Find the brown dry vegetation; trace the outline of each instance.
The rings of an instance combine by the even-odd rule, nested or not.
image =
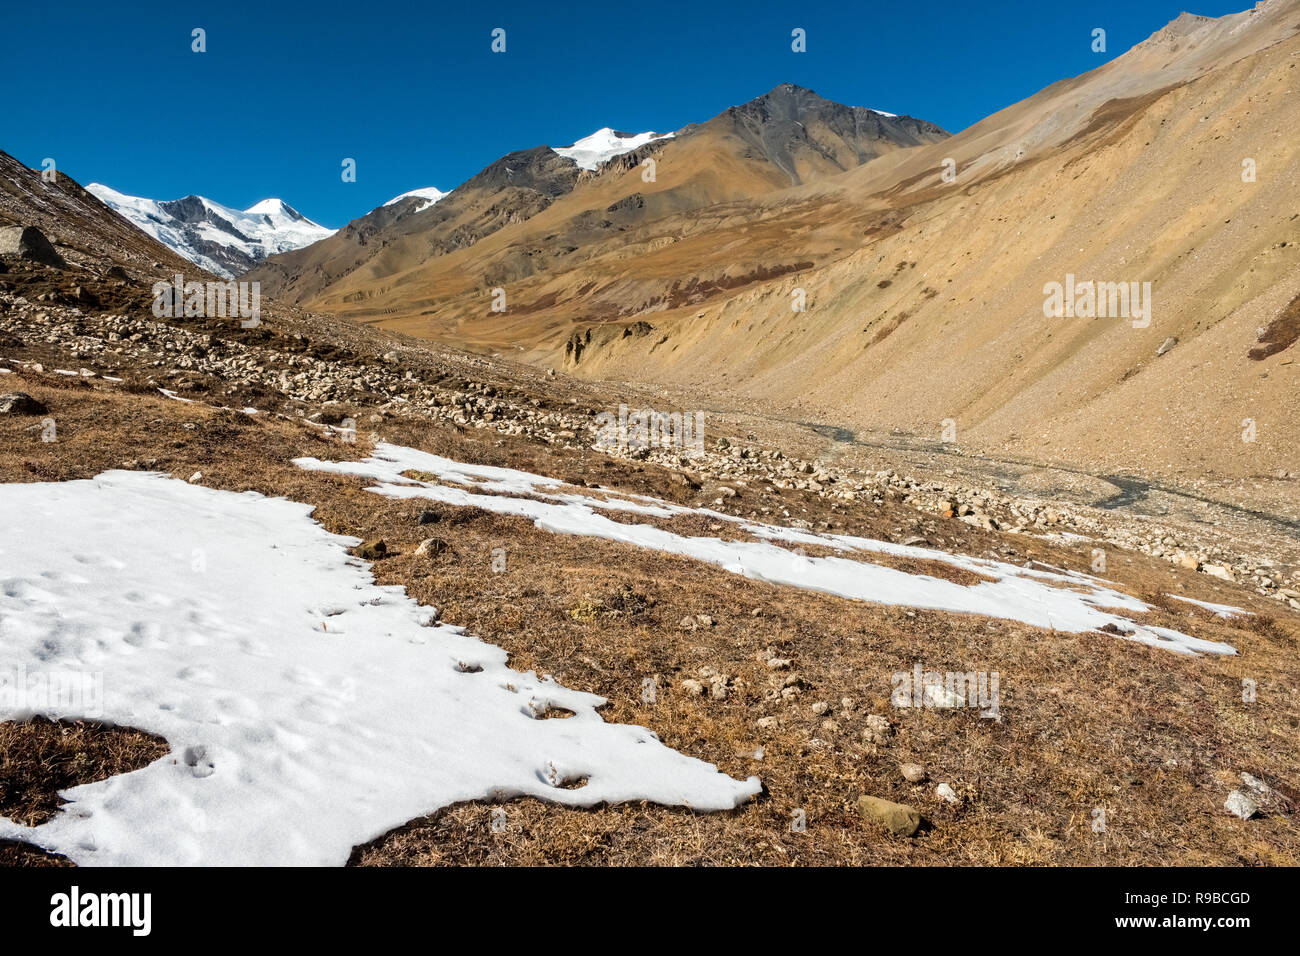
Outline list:
[[[162,738],[133,729],[109,726],[91,721],[52,720],[36,717],[24,722],[0,722],[0,815],[26,826],[37,826],[52,817],[64,801],[59,794],[63,789],[139,769],[167,755],[170,749]],[[0,866],[69,865],[65,858],[11,841],[0,841]]]
[[[0,723],[0,814],[27,826],[37,826],[52,817],[62,801],[57,792],[69,786],[90,782],[142,767],[168,753],[168,747],[161,738],[129,728],[116,728],[89,721],[57,721],[36,717],[29,721]]]
[[[242,415],[79,383],[58,389],[18,375],[6,378],[52,406],[60,440],[43,444],[33,420],[0,419],[0,481],[70,480],[135,461],[182,477],[202,470],[206,486],[282,495],[316,505],[316,518],[330,531],[386,541],[391,556],[373,564],[379,582],[402,585],[452,623],[510,652],[511,664],[608,697],[605,719],[647,725],[667,744],[736,776],[759,775],[764,794],[736,812],[704,815],[641,803],[577,811],[526,799],[506,805],[506,832],[493,833],[485,803],[457,805],[378,838],[353,854],[357,864],[1291,864],[1300,863],[1300,831],[1295,820],[1300,702],[1295,697],[1300,630],[1297,616],[1245,591],[1137,554],[1113,553],[1110,574],[1125,591],[1150,597],[1148,621],[1235,645],[1239,657],[1182,657],[1101,634],[1056,634],[1002,620],[865,604],[748,580],[688,559],[592,539],[554,536],[519,518],[373,495],[360,479],[305,472],[289,464],[293,457],[353,458],[365,455],[365,443],[347,445],[300,421]],[[1087,570],[1089,551],[974,529],[960,522],[920,515],[899,503],[834,507],[807,495],[750,487],[719,509],[746,514],[760,504],[837,530],[898,540],[912,535],[969,553]],[[467,433],[421,422],[389,420],[378,426],[384,438],[470,462],[517,467],[552,475],[585,474],[622,491],[658,495],[683,488],[658,467]],[[1001,720],[983,719],[973,710],[896,709],[890,705],[891,675],[920,663],[926,670],[1000,673]],[[852,808],[861,793],[914,804],[928,821],[916,838],[898,840],[872,828]],[[1292,803],[1249,822],[1227,815],[1222,804],[1243,770],[1263,779]],[[1167,591],[1251,608],[1257,616],[1227,621],[1161,597]],[[680,685],[705,667],[728,676],[727,699],[689,696]],[[41,742],[1,727],[16,766],[33,766]],[[128,767],[94,755],[65,785]],[[888,716],[893,732],[876,744],[862,734],[870,714]],[[897,766],[905,760],[925,764],[931,779],[921,786],[906,783]],[[451,546],[436,558],[415,556],[417,543],[434,535]],[[800,693],[793,702],[765,697],[793,676]],[[963,796],[955,807],[933,796],[942,780]],[[506,549],[507,571],[489,573],[495,548]],[[711,616],[714,626],[681,627],[684,616]],[[1107,810],[1106,832],[1090,829],[1096,807]],[[768,670],[769,651],[792,662],[788,670]],[[1259,687],[1254,704],[1241,699],[1244,678]],[[641,700],[644,679],[656,681],[655,702]],[[806,814],[806,833],[790,829],[796,810]],[[438,522],[418,524],[423,511],[439,514]],[[22,851],[10,848],[0,859],[15,863]]]

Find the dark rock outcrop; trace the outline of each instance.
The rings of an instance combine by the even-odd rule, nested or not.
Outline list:
[[[68,265],[38,227],[31,226],[0,227],[0,257],[23,259],[62,269]]]

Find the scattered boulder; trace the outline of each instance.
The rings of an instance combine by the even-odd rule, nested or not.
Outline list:
[[[1247,820],[1254,816],[1259,810],[1258,804],[1244,792],[1240,789],[1231,791],[1224,805],[1226,810],[1243,820]]]
[[[1156,356],[1162,356],[1168,352],[1177,345],[1179,341],[1177,337],[1170,337],[1165,339],[1163,343],[1159,347],[1156,352]]]
[[[47,406],[26,393],[16,392],[0,396],[0,414],[11,415],[43,415],[48,413]]]
[[[430,557],[436,557],[441,555],[448,551],[450,547],[448,543],[443,539],[430,537],[421,542],[416,551],[417,556]]]
[[[939,784],[936,789],[936,796],[948,803],[952,804],[956,804],[960,802],[960,798],[953,788],[948,783],[944,782]]]
[[[698,628],[706,628],[714,626],[714,620],[710,615],[700,614],[694,615],[687,615],[681,619],[679,626],[683,629],[692,630]]]
[[[691,474],[677,471],[669,472],[669,479],[671,483],[692,490],[699,490],[702,484]]]
[[[876,744],[883,744],[892,731],[891,724],[886,717],[873,714],[866,718],[866,727],[863,732],[863,736],[868,742]]]
[[[1272,792],[1272,788],[1255,776],[1246,772],[1241,772],[1240,777],[1245,785],[1257,794],[1264,796],[1269,796]]]
[[[1277,813],[1287,813],[1291,810],[1293,801],[1286,796],[1257,777],[1247,772],[1241,772],[1239,776],[1245,787],[1240,792],[1256,806],[1258,814],[1266,815]]]
[[[62,269],[67,268],[67,264],[42,232],[35,226],[0,227],[0,257],[23,259]]]
[[[390,555],[385,541],[379,538],[365,540],[356,550],[356,555],[363,559],[373,561],[383,559]]]
[[[922,765],[910,762],[901,764],[899,768],[902,775],[909,783],[918,784],[924,782],[927,777],[927,771]]]
[[[868,820],[883,827],[896,836],[909,837],[915,833],[921,824],[921,815],[916,809],[910,806],[867,795],[859,797],[858,806],[859,812]]]

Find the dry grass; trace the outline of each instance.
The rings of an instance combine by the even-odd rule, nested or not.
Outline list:
[[[58,794],[63,790],[139,769],[169,753],[170,749],[162,738],[130,728],[113,727],[90,721],[55,721],[38,717],[23,722],[0,722],[0,815],[27,826],[36,826],[50,819],[65,801]],[[13,841],[0,841],[0,866],[56,866],[71,865],[65,858]]]
[[[166,755],[170,749],[162,738],[130,728],[112,727],[89,721],[54,721],[37,717],[25,722],[0,722],[0,815],[27,826],[37,826],[52,817],[63,801],[58,795],[61,790],[138,769]]]

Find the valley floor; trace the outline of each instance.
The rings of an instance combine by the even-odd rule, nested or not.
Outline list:
[[[327,638],[331,620],[396,613],[381,607],[331,616],[329,594],[301,602],[303,634],[281,620],[245,637],[317,674],[335,665],[300,642],[337,640],[359,668],[388,668],[361,703],[338,710],[352,772],[404,795],[357,834],[342,826],[291,840],[291,822],[239,848],[218,840],[226,859],[299,862],[304,838],[318,859],[366,865],[499,864],[1292,864],[1300,862],[1297,654],[1300,617],[1282,592],[1297,580],[1285,548],[1250,553],[1251,568],[1273,567],[1267,588],[1233,563],[1260,542],[1152,523],[1142,515],[977,484],[963,462],[920,475],[877,448],[859,463],[830,454],[827,437],[793,424],[786,448],[740,417],[717,416],[706,456],[603,454],[586,437],[592,413],[630,400],[625,392],[390,339],[303,314],[275,316],[260,333],[77,312],[10,296],[0,301],[0,392],[26,392],[47,411],[0,417],[0,483],[22,536],[7,538],[0,556],[7,637],[26,634],[38,659],[46,636],[23,630],[45,620],[88,642],[85,667],[139,667],[158,633],[117,646],[130,597],[70,586],[130,557],[143,562],[137,610],[167,631],[167,599],[200,615],[187,626],[197,647],[276,608],[275,588],[251,585],[268,546],[315,534],[339,555],[311,565],[341,589],[430,610],[465,634],[424,627],[430,641],[473,642],[483,659],[429,681],[429,710],[404,690],[418,674],[368,625]],[[221,759],[208,777],[176,721],[202,718],[195,701],[255,697],[253,678],[213,671],[176,678],[197,687],[165,721],[150,715],[147,680],[131,691],[141,719],[126,727],[15,714],[0,726],[0,816],[7,818],[0,858],[9,863],[59,863],[39,843],[85,862],[87,825],[58,794],[150,793],[149,778],[172,780],[176,795],[223,778]],[[552,676],[557,687],[550,721],[515,713],[518,740],[481,742],[478,752],[526,754],[522,776],[450,787],[487,761],[457,765],[467,712],[436,714],[442,687],[508,672]],[[148,517],[120,521],[77,488],[159,489],[188,507],[251,491],[320,525],[258,522],[244,534],[214,512],[206,558],[224,570],[191,593],[178,593],[176,555],[195,551],[194,528],[145,527]],[[607,788],[608,768],[578,760],[546,781],[546,739],[617,733],[647,727],[666,760],[712,763],[697,792],[651,787],[658,774],[632,768],[629,786]],[[276,784],[325,822],[343,799],[302,761],[288,717],[256,750],[274,772],[246,762],[247,786]],[[901,707],[896,692],[916,671],[997,676],[996,715],[923,694]],[[859,808],[862,795],[914,806],[924,820],[914,836],[894,836]],[[148,845],[203,846],[203,827],[164,799],[156,829],[185,839]],[[105,852],[126,845],[111,824],[120,808],[99,818]],[[1224,809],[1234,791],[1257,809],[1247,820]],[[220,801],[207,808],[213,833],[229,825]],[[227,732],[243,718],[238,707],[216,722]],[[40,489],[61,489],[63,506],[52,508]],[[740,805],[707,799],[718,784]],[[572,805],[587,784],[596,805]],[[848,560],[861,570],[833,583]],[[13,642],[0,663],[17,667]]]

